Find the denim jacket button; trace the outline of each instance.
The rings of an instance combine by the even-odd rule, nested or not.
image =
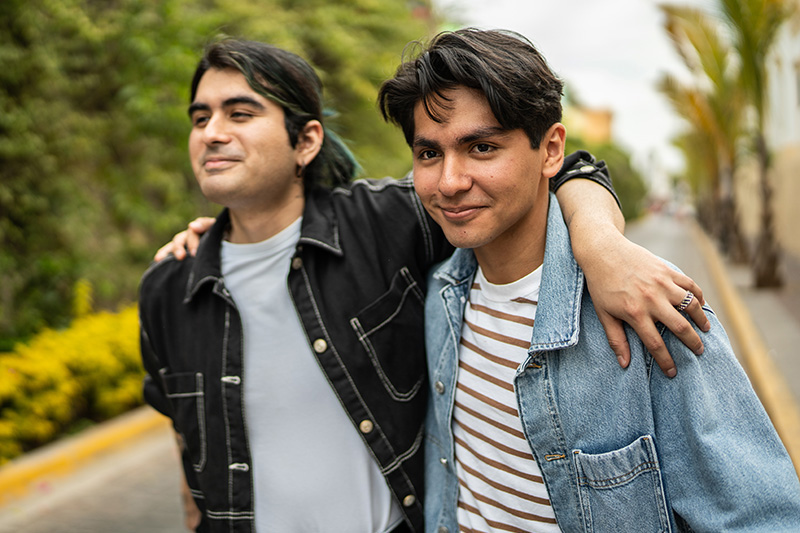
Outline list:
[[[291,263],[291,267],[293,270],[297,270],[301,268],[303,263],[302,258],[297,256],[296,256],[292,259]]]
[[[416,501],[416,499],[414,495],[406,495],[403,500],[403,504],[405,507],[409,507],[413,505]]]
[[[313,342],[313,347],[314,351],[318,354],[320,354],[326,351],[327,347],[327,343],[324,339],[321,338],[317,339]]]
[[[437,533],[449,533],[449,532],[448,528],[444,526],[440,526],[437,530]]]
[[[443,394],[445,390],[445,387],[442,381],[436,381],[434,385],[435,391],[439,394]]]
[[[359,428],[362,433],[367,434],[373,431],[374,426],[373,422],[367,419],[364,420],[359,423]]]

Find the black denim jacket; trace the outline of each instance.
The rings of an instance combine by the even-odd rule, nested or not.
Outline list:
[[[288,286],[310,346],[358,432],[378,464],[412,531],[423,531],[423,468],[422,435],[426,405],[423,312],[427,268],[447,257],[452,250],[417,198],[410,177],[402,180],[360,180],[345,188],[319,189],[307,196],[300,238],[290,268]],[[236,307],[224,284],[220,268],[220,244],[229,221],[227,210],[222,212],[213,228],[203,237],[197,256],[180,262],[170,258],[151,266],[142,279],[140,290],[141,349],[146,371],[145,400],[172,420],[184,443],[182,458],[187,480],[204,519],[199,531],[254,531],[253,489],[242,390],[243,385],[242,326]],[[573,177],[588,177],[610,188],[610,181],[601,164],[592,171],[573,172]],[[586,153],[562,169],[562,174],[595,162]]]

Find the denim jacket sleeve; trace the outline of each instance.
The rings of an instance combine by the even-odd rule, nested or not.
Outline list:
[[[765,411],[755,394],[743,370],[736,360],[724,330],[711,310],[705,308],[712,325],[710,333],[701,334],[706,349],[702,356],[694,356],[672,333],[666,332],[665,341],[680,371],[672,381],[656,370],[651,373],[654,419],[661,462],[671,466],[664,469],[665,484],[678,527],[688,524],[693,531],[772,531],[800,531],[800,485],[792,463]]]

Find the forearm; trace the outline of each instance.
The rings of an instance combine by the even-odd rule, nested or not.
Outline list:
[[[628,365],[630,353],[626,336],[619,320],[623,320],[632,326],[667,375],[675,376],[676,368],[654,324],[663,323],[697,354],[703,353],[702,342],[683,315],[675,308],[690,293],[694,294],[684,312],[705,331],[709,325],[702,309],[702,290],[688,277],[672,270],[650,252],[628,240],[623,233],[625,222],[612,189],[604,164],[589,164],[583,159],[579,159],[560,173],[562,179],[556,193],[570,236],[574,257],[586,276],[586,283],[611,346],[623,367]],[[584,175],[591,175],[594,179],[580,179]]]
[[[583,268],[594,257],[607,251],[609,240],[621,238],[626,223],[614,197],[602,185],[587,179],[571,179],[560,186],[556,193],[571,239],[573,252],[578,263]]]

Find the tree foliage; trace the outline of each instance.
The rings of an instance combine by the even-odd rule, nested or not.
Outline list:
[[[213,214],[217,209],[203,200],[193,178],[186,153],[188,86],[203,44],[222,33],[270,42],[304,56],[317,68],[325,86],[329,106],[342,112],[333,122],[334,129],[349,142],[368,175],[400,175],[409,169],[408,151],[399,133],[381,121],[374,102],[379,83],[394,72],[406,42],[426,36],[431,21],[414,13],[429,13],[427,0],[352,0],[340,3],[317,0],[118,0],[109,3],[86,0],[6,0],[0,13],[0,189],[0,350],[10,348],[12,342],[47,326],[60,326],[70,319],[72,295],[78,280],[88,280],[94,288],[94,303],[103,308],[134,299],[139,277],[157,247],[198,214]]]
[[[723,250],[735,261],[743,264],[747,259],[747,250],[741,230],[733,182],[739,160],[738,147],[743,132],[746,107],[745,93],[739,80],[740,70],[735,50],[723,35],[721,25],[709,14],[697,8],[662,5],[661,10],[666,16],[664,26],[676,50],[693,76],[693,84],[683,84],[673,75],[665,74],[659,84],[659,89],[669,100],[673,108],[690,125],[691,133],[677,143],[688,160],[702,161],[698,174],[688,179],[699,204],[698,209],[703,224],[719,241]],[[685,142],[691,136],[693,142]]]
[[[686,65],[694,75],[695,84],[691,86],[682,85],[672,77],[666,75],[660,84],[660,89],[669,99],[677,113],[687,120],[690,130],[676,139],[676,145],[684,151],[688,162],[696,169],[706,170],[705,191],[702,182],[693,182],[702,206],[699,212],[705,214],[707,227],[718,237],[723,248],[735,260],[743,261],[747,256],[739,227],[733,183],[737,163],[744,151],[742,139],[749,140],[758,163],[761,200],[761,225],[752,262],[755,286],[760,287],[774,287],[782,284],[779,268],[780,251],[773,222],[772,189],[769,177],[770,156],[764,133],[768,81],[767,60],[780,27],[798,8],[793,0],[717,0],[715,13],[692,8],[665,5],[660,7],[666,16],[665,28]]]
[[[625,148],[613,142],[607,142],[599,144],[591,144],[578,137],[568,135],[565,150],[566,154],[581,149],[590,151],[599,160],[604,160],[609,170],[614,188],[620,201],[621,210],[626,220],[633,220],[641,216],[644,206],[644,201],[647,195],[647,187],[641,175],[631,163],[631,155]]]

